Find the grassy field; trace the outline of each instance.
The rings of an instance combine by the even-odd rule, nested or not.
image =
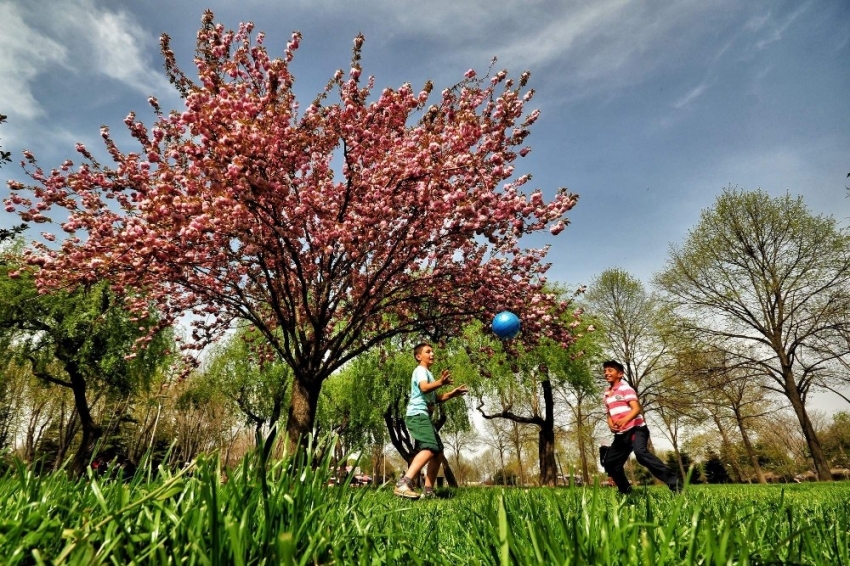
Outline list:
[[[294,564],[672,564],[850,564],[850,483],[755,486],[689,486],[685,493],[676,497],[660,486],[643,489],[625,499],[610,488],[469,488],[439,491],[439,500],[415,501],[396,499],[389,489],[326,487],[327,464],[314,466],[315,471],[302,472],[285,461],[271,464],[264,476],[255,460],[246,460],[223,484],[216,459],[202,460],[177,474],[164,471],[139,473],[129,482],[90,478],[72,483],[63,473],[38,476],[22,466],[0,479],[0,564],[185,564],[189,565]]]

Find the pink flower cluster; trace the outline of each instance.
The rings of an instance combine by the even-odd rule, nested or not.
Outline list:
[[[547,229],[555,236],[563,230],[578,196],[561,189],[547,202],[542,191],[521,192],[531,176],[515,176],[516,160],[530,151],[524,142],[540,112],[524,108],[533,91],[526,91],[527,73],[517,83],[503,70],[481,80],[471,69],[462,82],[434,97],[430,83],[417,93],[408,83],[375,94],[373,80],[360,83],[362,35],[356,39],[349,73],[336,72],[323,92],[300,113],[289,65],[302,37],[294,33],[282,59],[269,58],[260,35],[252,42],[252,24],[228,32],[208,14],[198,35],[197,80],[179,70],[166,35],[162,42],[168,76],[186,101],[182,112],[162,113],[155,98],[150,101],[159,118],[150,130],[131,113],[124,122],[141,148],[127,153],[120,151],[105,128],[101,133],[114,165],[102,166],[79,144],[84,163],[74,170],[71,161],[46,174],[27,153],[30,186],[11,182],[12,195],[4,204],[27,221],[46,221],[45,212],[58,208],[68,213],[62,227],[70,236],[57,248],[39,245],[31,255],[43,289],[109,278],[116,290],[142,291],[172,321],[187,312],[194,312],[194,347],[200,347],[219,336],[237,318],[260,327],[278,354],[293,365],[326,373],[380,339],[437,325],[451,333],[473,318],[485,320],[506,307],[523,317],[524,338],[548,336],[566,345],[573,341],[570,327],[557,321],[571,316],[569,306],[544,290],[547,249],[523,249],[521,236]],[[147,302],[138,302],[139,313],[147,312]]]

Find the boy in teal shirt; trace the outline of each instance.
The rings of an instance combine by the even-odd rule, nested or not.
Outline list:
[[[443,445],[431,420],[431,415],[437,403],[466,394],[468,390],[464,384],[444,394],[437,393],[437,388],[454,383],[448,370],[444,368],[439,379],[434,379],[430,369],[434,361],[434,352],[431,344],[421,343],[414,347],[414,356],[419,364],[413,372],[411,380],[411,394],[406,413],[405,422],[408,430],[415,441],[414,449],[418,451],[411,462],[407,472],[398,482],[394,490],[394,494],[401,497],[416,499],[434,496],[433,488],[442,459]],[[427,470],[424,489],[421,495],[412,488],[413,480],[427,463]]]

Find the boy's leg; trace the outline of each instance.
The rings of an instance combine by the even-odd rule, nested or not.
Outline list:
[[[414,457],[404,477],[410,480],[412,480],[417,477],[421,470],[431,461],[435,454],[431,451],[426,449],[422,449]],[[429,465],[429,471],[431,466]]]
[[[672,491],[679,491],[681,488],[677,475],[670,472],[662,461],[648,449],[649,433],[648,427],[644,426],[635,428],[632,434],[633,441],[632,442],[635,455],[639,464],[647,468],[652,474],[655,477],[666,484]]]
[[[405,423],[411,436],[415,439],[415,447],[418,451],[413,459],[405,476],[400,479],[394,490],[395,494],[403,497],[418,498],[419,494],[412,488],[413,478],[417,477],[424,466],[443,450],[443,446],[432,424],[428,415],[416,415],[406,417]],[[426,478],[426,486],[432,486],[434,482],[429,482],[429,477],[433,466],[429,465],[428,474]],[[437,465],[433,472],[435,480],[439,459]]]
[[[416,476],[425,464],[429,464],[425,480],[426,487],[433,487],[437,476],[443,450],[443,444],[428,415],[417,415],[406,418],[406,424],[409,432],[416,441],[416,448],[424,452],[428,452],[429,456],[421,461],[416,460],[422,452],[413,461],[420,465],[415,469],[412,462],[408,473],[411,478]]]
[[[613,442],[605,454],[603,465],[606,472],[614,481],[621,493],[629,493],[632,488],[624,470],[624,466],[632,450],[630,435],[624,434],[619,435],[615,435]]]
[[[436,481],[442,460],[442,453],[438,454],[435,454],[430,460],[427,465],[427,471],[425,479],[425,488],[433,489]]]
[[[393,491],[395,495],[406,498],[413,499],[420,499],[420,494],[414,488],[414,479],[423,467],[434,455],[430,450],[420,450],[413,458],[407,472],[397,483]]]

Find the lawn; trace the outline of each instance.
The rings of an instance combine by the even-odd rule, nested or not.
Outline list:
[[[156,564],[217,565],[264,564],[704,564],[850,564],[850,482],[822,484],[690,486],[678,497],[661,487],[642,488],[625,499],[612,488],[468,488],[438,491],[440,498],[421,502],[394,498],[390,489],[327,487],[328,463],[293,464],[290,460],[269,464],[265,476],[255,459],[247,459],[224,480],[216,459],[209,457],[179,472],[143,470],[128,482],[90,477],[74,483],[62,473],[39,475],[21,465],[0,479],[0,564]]]

